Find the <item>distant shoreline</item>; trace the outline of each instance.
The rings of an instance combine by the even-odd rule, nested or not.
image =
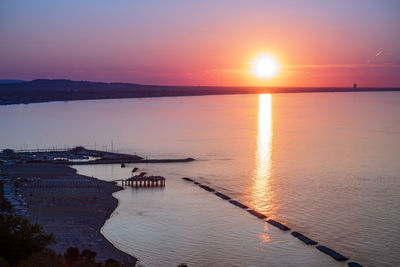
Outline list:
[[[108,83],[64,80],[37,80],[7,84],[0,84],[0,105],[7,105],[39,103],[62,101],[98,100],[113,99],[138,98],[170,97],[189,96],[222,95],[245,94],[265,94],[269,93],[273,94],[282,93],[315,93],[338,92],[377,92],[400,91],[400,88],[377,88],[367,87],[363,88],[343,87],[228,87],[206,86],[169,86],[147,85],[124,83]]]

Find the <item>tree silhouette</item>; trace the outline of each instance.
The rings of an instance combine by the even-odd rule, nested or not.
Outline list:
[[[55,240],[51,234],[49,235],[44,234],[41,228],[38,224],[32,224],[27,220],[21,217],[9,214],[6,215],[0,214],[0,241],[0,257],[8,261],[11,265],[15,265],[20,260],[26,259],[34,253],[41,251],[49,244],[55,242]]]

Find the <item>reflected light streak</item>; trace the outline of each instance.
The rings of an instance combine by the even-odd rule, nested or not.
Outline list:
[[[271,94],[261,94],[259,97],[258,124],[257,143],[257,148],[255,158],[255,169],[252,183],[251,198],[251,204],[253,208],[262,212],[269,216],[273,215],[273,191],[271,187],[272,181],[271,171],[272,163],[271,157],[272,151],[272,138],[273,134],[272,127],[272,119]]]

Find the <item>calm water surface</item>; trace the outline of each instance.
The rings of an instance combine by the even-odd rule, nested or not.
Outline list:
[[[136,256],[147,266],[172,266],[185,261],[194,266],[343,266],[311,247],[304,245],[288,233],[284,233],[205,191],[180,179],[184,176],[192,177],[219,190],[281,222],[367,266],[400,266],[400,133],[400,92],[380,93],[339,93],[217,96],[64,102],[0,107],[0,120],[2,124],[0,143],[1,148],[39,147],[81,145],[94,145],[99,149],[110,149],[112,139],[113,149],[153,158],[180,157],[195,157],[196,162],[171,164],[136,164],[124,169],[117,165],[79,166],[78,171],[84,174],[110,180],[129,177],[130,167],[138,167],[149,174],[162,175],[168,179],[165,189],[127,189],[114,194],[120,201],[120,205],[102,229],[104,235],[119,248]]]

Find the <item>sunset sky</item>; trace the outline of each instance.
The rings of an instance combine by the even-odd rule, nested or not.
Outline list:
[[[370,86],[400,87],[400,1],[394,0],[266,1],[223,0],[219,1],[107,0],[68,0],[63,1],[45,0],[30,1],[2,0],[0,4],[0,79],[64,78],[78,80],[174,85],[278,86],[351,86],[354,82],[361,86]],[[251,73],[252,62],[261,54],[273,54],[281,67],[276,77],[260,78]]]

